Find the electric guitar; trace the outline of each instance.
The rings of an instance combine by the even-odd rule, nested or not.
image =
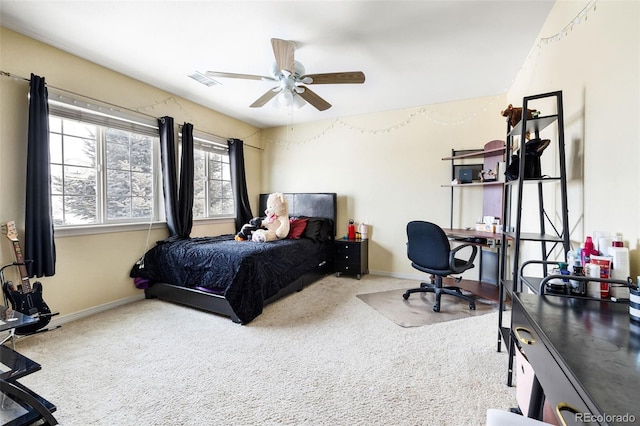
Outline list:
[[[21,284],[17,286],[10,282],[4,283],[3,290],[7,298],[10,302],[13,310],[32,317],[39,321],[16,329],[14,333],[23,335],[34,333],[43,328],[49,323],[52,315],[50,309],[44,301],[42,296],[43,290],[41,282],[35,282],[32,287],[28,275],[19,242],[15,222],[10,220],[6,225],[2,225],[2,231],[11,242],[14,250],[16,261],[13,265],[17,266],[20,272],[21,280]]]

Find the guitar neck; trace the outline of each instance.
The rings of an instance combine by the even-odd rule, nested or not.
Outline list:
[[[24,260],[19,242],[20,241],[14,240],[12,242],[15,255],[16,261],[19,264],[18,267],[20,273],[23,293],[27,293],[31,292],[31,286],[29,278],[28,273]]]

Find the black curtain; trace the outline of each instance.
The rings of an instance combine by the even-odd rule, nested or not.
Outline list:
[[[161,156],[163,176],[163,185],[166,219],[171,238],[188,238],[191,232],[193,222],[192,211],[193,206],[194,172],[193,147],[193,124],[184,123],[182,133],[182,149],[180,173],[180,181],[178,183],[176,165],[176,151],[174,131],[174,121],[172,117],[165,116],[158,120],[160,138]]]
[[[191,232],[193,223],[194,182],[194,165],[193,146],[194,142],[193,135],[193,125],[189,123],[183,123],[181,145],[182,147],[181,158],[180,181],[178,211],[179,225],[177,231],[178,236],[182,238],[188,238]]]
[[[56,253],[54,239],[54,232],[51,205],[51,198],[49,150],[49,119],[48,94],[44,78],[31,74],[30,87],[28,130],[28,146],[26,172],[26,197],[25,230],[24,259],[32,261],[27,264],[28,275],[32,277],[53,276],[55,272]]]
[[[174,121],[172,117],[165,116],[158,120],[160,139],[161,159],[163,182],[163,189],[165,208],[165,212],[168,229],[171,237],[177,235],[178,207],[178,197],[177,192],[178,184],[177,180],[176,163],[174,127]]]
[[[236,232],[239,232],[242,226],[247,223],[253,216],[251,211],[247,189],[244,158],[243,141],[238,139],[228,139],[231,178],[233,189],[235,208],[235,220]]]

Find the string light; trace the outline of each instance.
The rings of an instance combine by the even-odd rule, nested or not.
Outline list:
[[[134,108],[137,112],[148,111],[154,111],[158,106],[171,104],[178,107],[179,111],[184,114],[185,120],[194,124],[194,126],[206,133],[210,133],[216,136],[214,132],[207,130],[206,126],[200,124],[183,106],[177,98],[173,96],[172,96],[160,101],[156,101],[152,104],[141,106]],[[246,144],[246,141],[250,139],[261,135],[261,128],[246,136],[237,138],[244,141],[246,145],[250,146],[257,149],[261,149],[260,147],[252,145]],[[222,138],[228,139],[228,137],[224,137]]]
[[[561,40],[563,36],[567,36],[572,31],[575,26],[580,24],[588,19],[588,14],[596,11],[596,5],[599,0],[592,0],[566,25],[564,26],[562,30],[549,37],[545,37],[540,39],[536,46],[538,49],[545,45]]]
[[[321,131],[313,136],[301,141],[294,142],[285,137],[285,140],[275,140],[271,138],[265,137],[266,142],[273,144],[286,146],[306,144],[317,140],[323,137],[330,131],[339,126],[358,133],[375,136],[380,135],[386,135],[402,129],[411,124],[418,118],[425,118],[435,124],[443,126],[457,126],[465,124],[475,119],[478,115],[480,111],[475,111],[463,117],[449,120],[441,120],[436,118],[433,114],[433,107],[423,107],[409,114],[407,118],[394,125],[388,127],[376,129],[372,129],[361,127],[347,123],[344,119],[337,118]],[[496,100],[502,96],[500,95],[494,97],[483,106],[480,110],[485,111],[490,107],[494,105]],[[293,127],[291,127],[291,133],[293,133]]]

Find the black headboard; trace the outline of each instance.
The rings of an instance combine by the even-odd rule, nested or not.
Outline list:
[[[333,220],[333,235],[336,236],[337,201],[337,197],[336,193],[284,193],[288,203],[289,211],[289,216],[302,216],[327,218]],[[262,216],[266,208],[267,197],[271,194],[260,194],[258,216]]]

